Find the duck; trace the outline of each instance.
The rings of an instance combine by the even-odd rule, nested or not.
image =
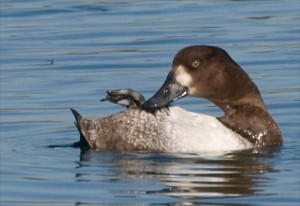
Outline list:
[[[95,150],[114,151],[146,151],[192,153],[213,152],[226,152],[250,149],[263,149],[271,147],[277,147],[283,144],[283,137],[279,127],[269,112],[256,85],[249,76],[229,55],[226,51],[219,47],[204,45],[183,47],[175,56],[170,71],[161,87],[152,97],[145,101],[143,95],[131,89],[111,90],[107,92],[108,96],[104,99],[127,107],[125,110],[105,117],[94,119],[83,118],[76,110],[71,109],[75,119],[75,124],[80,134],[80,142]],[[220,118],[200,113],[195,113],[173,105],[178,100],[187,97],[194,97],[207,99],[220,108],[225,113]]]

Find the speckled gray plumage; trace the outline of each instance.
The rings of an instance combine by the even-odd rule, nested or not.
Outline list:
[[[168,109],[164,109],[153,114],[147,112],[139,109],[129,109],[110,116],[93,120],[86,119],[74,114],[82,134],[89,144],[91,148],[98,150],[108,150],[125,151],[142,150],[163,151],[167,148],[170,150],[175,147],[176,143],[167,137],[165,125],[166,125]]]
[[[225,127],[215,118],[207,115],[190,112],[178,107],[174,106],[158,110],[153,114],[140,109],[135,109],[131,108],[107,117],[93,120],[83,119],[81,115],[74,110],[72,110],[77,122],[77,127],[81,134],[81,142],[84,143],[86,141],[91,148],[96,150],[129,151],[143,150],[150,151],[179,152],[198,152],[221,151],[252,148],[252,144],[238,134]]]

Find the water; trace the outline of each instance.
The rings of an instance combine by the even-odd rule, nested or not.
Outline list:
[[[228,1],[224,0],[212,1],[105,1],[1,0],[1,56],[1,127],[1,171],[0,200],[2,205],[138,205],[299,205],[300,187],[299,135],[300,131],[300,48],[300,5],[298,1]],[[247,151],[222,155],[214,154],[169,154],[145,152],[121,153],[85,151],[69,146],[79,138],[69,108],[73,107],[89,118],[104,116],[120,111],[122,107],[99,101],[108,89],[132,88],[141,92],[148,98],[160,87],[168,72],[174,55],[180,48],[196,44],[214,45],[224,48],[247,71],[258,86],[270,111],[280,126],[284,135],[284,145],[276,151],[257,152]],[[205,100],[186,98],[175,103],[189,110],[217,116],[222,114],[220,110]]]

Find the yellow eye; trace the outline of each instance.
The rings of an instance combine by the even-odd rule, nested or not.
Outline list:
[[[194,62],[193,60],[192,67],[194,68],[198,68],[200,64],[200,62],[196,60]]]

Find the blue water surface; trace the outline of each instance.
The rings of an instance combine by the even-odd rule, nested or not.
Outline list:
[[[0,79],[0,106],[1,112],[0,123],[0,199],[1,205],[45,206],[52,205],[299,205],[300,201],[300,51],[300,2],[295,0],[257,0],[239,1],[223,0],[149,1],[127,0],[106,1],[26,0],[1,0],[0,41],[1,74]],[[127,153],[84,151],[70,146],[79,139],[69,107],[77,108],[85,117],[94,118],[115,113],[124,109],[119,106],[99,101],[108,89],[132,88],[142,93],[148,98],[160,87],[170,69],[173,57],[178,50],[186,46],[200,44],[222,47],[244,68],[258,86],[271,113],[281,127],[284,137],[284,145],[276,151],[257,152],[245,151],[221,155],[213,154],[176,154],[145,152],[133,152]],[[186,98],[174,103],[190,111],[219,116],[223,113],[211,103],[205,100]]]

